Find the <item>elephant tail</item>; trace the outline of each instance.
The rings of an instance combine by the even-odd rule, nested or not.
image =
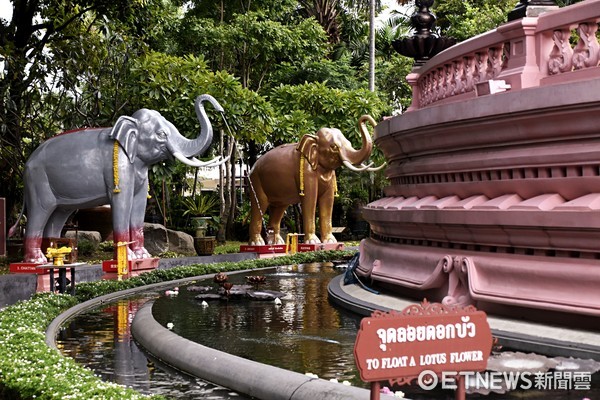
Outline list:
[[[23,216],[25,208],[25,204],[23,204],[22,208],[18,217],[14,225],[9,229],[8,233],[8,237],[13,237],[16,232],[20,221]]]

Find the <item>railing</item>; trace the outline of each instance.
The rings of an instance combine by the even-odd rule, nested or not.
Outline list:
[[[600,0],[588,0],[574,5],[545,13],[538,17],[528,17],[502,25],[496,29],[458,44],[437,55],[419,69],[408,75],[407,79],[413,90],[413,102],[408,111],[451,102],[455,102],[489,93],[489,90],[480,90],[491,80],[505,81],[513,91],[531,87],[557,84],[600,77],[600,47],[597,34],[600,17]]]

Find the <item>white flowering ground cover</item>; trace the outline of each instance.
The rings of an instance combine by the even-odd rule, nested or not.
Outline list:
[[[45,399],[142,399],[147,397],[131,389],[127,389],[114,383],[104,382],[91,371],[76,364],[74,360],[64,357],[56,350],[49,348],[45,342],[45,330],[51,321],[63,311],[76,304],[77,300],[69,295],[44,293],[36,295],[29,301],[20,302],[0,312],[0,383],[3,387],[0,393],[0,398]]]
[[[163,396],[145,396],[134,390],[117,384],[103,381],[89,369],[77,364],[73,359],[62,356],[59,351],[48,347],[45,342],[45,331],[54,318],[64,311],[82,301],[116,291],[148,284],[224,271],[251,269],[298,263],[319,262],[350,257],[352,252],[328,251],[322,251],[311,253],[301,253],[291,256],[231,263],[219,263],[179,267],[168,270],[156,270],[122,281],[102,281],[77,284],[77,295],[42,293],[34,295],[30,300],[19,302],[0,311],[0,398],[21,399],[91,400],[163,399]]]

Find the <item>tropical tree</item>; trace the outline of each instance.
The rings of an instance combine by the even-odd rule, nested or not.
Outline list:
[[[260,95],[243,87],[235,77],[224,71],[212,72],[202,56],[168,56],[162,53],[151,52],[138,60],[132,68],[127,92],[133,110],[142,107],[158,109],[169,120],[175,124],[183,135],[191,138],[197,136],[200,131],[199,123],[194,112],[194,101],[197,96],[204,93],[209,93],[215,97],[224,108],[226,121],[210,107],[206,107],[215,132],[223,132],[226,136],[232,134],[235,141],[259,140],[265,141],[271,130],[273,113],[270,104]],[[191,171],[188,167],[179,163],[174,164],[164,163],[153,167],[152,186],[160,196],[163,210],[171,209],[172,194],[182,197],[187,188],[185,176]],[[227,174],[231,177],[225,185],[221,213],[223,224],[232,223],[227,216],[233,215],[232,208],[235,204],[232,198],[235,194],[233,175],[231,169],[235,166],[236,152],[231,151],[232,157]],[[214,156],[220,153],[219,145],[213,144],[205,156]]]
[[[0,20],[0,125],[0,170],[6,173],[0,174],[0,196],[7,198],[9,215],[14,213],[16,203],[20,201],[22,168],[28,156],[41,141],[61,130],[95,123],[99,120],[109,120],[119,107],[113,103],[110,111],[100,105],[105,101],[101,93],[92,89],[103,74],[111,74],[117,83],[121,80],[119,73],[127,69],[122,66],[128,59],[120,56],[131,53],[124,49],[139,51],[149,39],[149,27],[159,20],[164,22],[167,14],[163,8],[161,14],[149,12],[159,6],[154,1],[116,1],[92,0],[64,2],[53,0],[14,0],[11,21]],[[123,36],[113,34],[114,30],[122,32],[123,25],[129,27],[129,35]],[[132,37],[136,37],[136,46],[130,46]],[[115,100],[110,96],[106,96],[109,102]],[[117,50],[124,50],[121,55],[116,54]]]
[[[506,21],[508,13],[513,9],[516,4],[514,0],[500,0],[492,2],[484,0],[437,0],[432,8],[437,18],[437,27],[443,32],[445,36],[451,36],[461,41],[495,28]]]

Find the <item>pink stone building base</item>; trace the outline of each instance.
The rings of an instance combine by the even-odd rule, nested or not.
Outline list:
[[[359,275],[407,296],[452,304],[473,304],[508,314],[574,316],[590,321],[600,317],[600,127],[600,45],[596,37],[600,15],[600,0],[589,0],[565,8],[507,23],[490,32],[459,44],[439,54],[407,77],[413,89],[413,104],[404,114],[383,121],[376,127],[376,143],[382,150],[388,162],[386,174],[390,181],[384,197],[366,206],[362,214],[371,226],[371,237],[362,242]],[[482,90],[499,87],[510,88],[504,91]],[[569,40],[574,30],[579,40]]]

